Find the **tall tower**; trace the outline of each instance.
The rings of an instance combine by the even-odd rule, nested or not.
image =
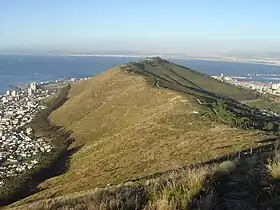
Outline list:
[[[28,96],[32,96],[33,92],[34,91],[30,88],[29,87],[27,93],[28,91]]]
[[[222,74],[221,72],[221,78],[225,77],[224,76],[223,72]]]
[[[14,89],[11,93],[11,96],[15,97],[16,95],[16,91]]]
[[[32,91],[36,91],[37,87],[36,83],[34,82],[33,81],[30,85],[30,87]]]

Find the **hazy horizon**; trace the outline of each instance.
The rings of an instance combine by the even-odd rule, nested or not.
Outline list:
[[[120,52],[141,53],[212,55],[244,54],[248,55],[253,54],[275,53],[280,54],[280,29],[275,27],[280,16],[278,10],[280,2],[271,0],[263,2],[245,1],[225,1],[219,0],[210,2],[201,0],[191,2],[180,0],[175,2],[161,1],[152,1],[130,2],[122,0],[117,3],[107,0],[101,2],[97,1],[51,0],[46,2],[31,0],[24,1],[5,1],[0,3],[0,53],[49,54],[67,54],[99,52]]]

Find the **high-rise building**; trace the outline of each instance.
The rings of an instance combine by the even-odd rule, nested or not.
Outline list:
[[[29,87],[27,93],[28,91],[28,96],[32,96],[33,94],[33,90],[30,88]]]
[[[37,87],[36,83],[34,82],[33,81],[30,85],[30,88],[34,91],[36,91]]]
[[[11,93],[11,96],[15,97],[16,95],[16,91],[14,89]]]
[[[6,93],[7,96],[11,95],[10,94],[10,90],[7,90]]]

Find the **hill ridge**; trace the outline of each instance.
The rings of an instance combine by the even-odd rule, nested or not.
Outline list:
[[[256,141],[257,135],[264,135],[261,125],[257,124],[263,119],[257,109],[252,115],[250,108],[238,101],[254,99],[258,97],[256,93],[220,82],[206,75],[159,58],[149,58],[143,61],[133,62],[114,68],[91,79],[75,85],[71,88],[67,102],[57,110],[51,114],[50,119],[53,123],[63,126],[66,130],[71,131],[76,141],[72,144],[72,148],[81,147],[70,159],[69,169],[63,174],[48,180],[39,186],[41,191],[19,202],[20,203],[32,202],[39,199],[66,195],[112,184],[118,184],[128,180],[158,172],[171,170],[183,165],[201,162],[240,150],[254,147],[260,143]],[[255,125],[258,130],[246,130]],[[240,116],[247,116],[241,120]],[[267,121],[274,119],[270,117]],[[215,114],[210,110],[215,110]]]
[[[174,76],[186,80],[192,85],[187,88],[189,88],[193,86],[198,89],[202,89],[204,90],[206,89],[201,87],[197,84],[196,84],[186,77],[184,77],[177,72],[171,67],[179,67],[181,71],[183,70],[192,74],[197,75],[210,80],[207,82],[211,81],[224,87],[228,87],[233,89],[237,89],[244,94],[250,95],[248,96],[248,100],[255,99],[259,97],[259,94],[250,90],[246,90],[231,84],[220,81],[215,79],[208,75],[198,71],[179,65],[173,63],[166,60],[162,59],[159,57],[151,57],[153,58],[148,58],[144,60],[133,62],[128,63],[120,66],[118,68],[123,71],[131,73],[135,73],[141,75],[145,77],[157,77],[165,81],[170,83],[174,82],[174,77],[173,79],[170,75],[174,74],[172,75]],[[148,66],[155,67],[159,66],[164,69],[165,69],[170,72],[162,71],[164,72],[156,71],[156,68],[154,68],[154,71],[147,71],[143,70]],[[177,79],[176,81],[178,83],[179,83]]]

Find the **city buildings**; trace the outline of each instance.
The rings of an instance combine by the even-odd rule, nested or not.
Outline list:
[[[32,95],[28,94],[28,95],[23,91],[14,91],[7,91],[5,96],[0,96],[0,181],[0,188],[4,183],[4,178],[16,176],[27,170],[32,168],[39,161],[43,154],[51,152],[52,146],[50,142],[42,138],[38,138],[33,135],[33,130],[30,126],[31,120],[35,117],[37,113],[46,108],[46,107],[40,104],[40,101],[45,98],[54,93],[56,91],[48,92],[50,91],[38,90],[36,93],[32,91]],[[34,85],[34,83],[32,90],[36,90]]]
[[[274,83],[260,82],[241,80],[237,80],[237,78],[246,79],[246,77],[238,77],[224,76],[223,72],[222,74],[221,72],[221,76],[213,76],[211,77],[221,81],[232,84],[233,85],[239,86],[257,91],[262,94],[270,94],[280,96],[280,83]]]
[[[44,158],[44,154],[52,152],[53,147],[50,141],[41,137],[35,136],[30,122],[33,120],[38,113],[46,108],[41,102],[47,97],[58,92],[60,85],[68,84],[77,82],[81,80],[85,80],[89,78],[78,79],[73,78],[69,80],[62,80],[42,82],[40,83],[40,87],[35,83],[31,83],[27,88],[27,90],[15,91],[17,90],[7,90],[5,94],[0,95],[0,188],[4,186],[5,180],[11,177],[18,176],[25,171],[31,169]]]

